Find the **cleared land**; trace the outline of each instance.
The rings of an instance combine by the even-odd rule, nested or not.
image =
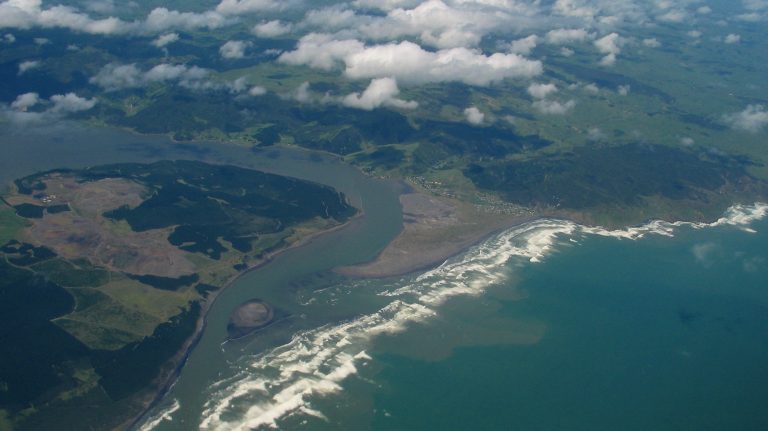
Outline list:
[[[265,261],[273,254],[323,230],[339,226],[356,213],[340,192],[317,184],[241,168],[193,162],[160,162],[152,164],[127,164],[96,167],[78,171],[60,170],[20,178],[0,206],[0,317],[0,339],[0,419],[27,429],[52,429],[63,413],[73,428],[99,426],[109,429],[129,421],[166,383],[202,325],[205,308],[213,294],[239,273]],[[247,317],[269,323],[271,308],[252,306]]]

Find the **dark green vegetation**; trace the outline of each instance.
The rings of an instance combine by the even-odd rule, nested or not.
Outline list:
[[[121,208],[106,214],[110,218],[127,221],[134,232],[176,226],[169,239],[171,243],[186,251],[201,253],[218,260],[226,249],[219,238],[231,244],[233,248],[241,252],[252,252],[252,243],[262,235],[272,234],[283,230],[288,226],[318,218],[330,218],[343,222],[356,211],[345,202],[344,196],[334,190],[303,181],[231,166],[215,166],[197,162],[178,161],[174,162],[161,162],[151,165],[116,165],[90,169],[81,174],[83,179],[94,180],[113,177],[117,175],[143,183],[153,189],[153,195],[136,208]]]
[[[220,288],[222,280],[249,266],[243,263],[284,245],[296,226],[310,231],[344,222],[356,213],[343,195],[328,187],[304,181],[231,166],[220,166],[188,161],[165,161],[152,164],[124,164],[95,167],[78,171],[63,170],[40,173],[16,181],[17,191],[27,199],[45,199],[46,183],[71,175],[81,186],[107,179],[122,179],[142,184],[147,192],[142,203],[133,207],[122,207],[97,217],[126,223],[133,232],[169,232],[158,228],[174,228],[165,240],[196,257],[197,273],[170,277],[147,274],[134,274],[94,264],[87,258],[63,258],[51,248],[18,240],[26,227],[57,217],[70,217],[78,209],[79,201],[47,206],[28,204],[0,207],[0,215],[9,221],[5,234],[10,239],[0,246],[0,383],[0,410],[6,411],[18,429],[55,429],[58,418],[65,418],[69,429],[110,428],[130,419],[163,383],[178,363],[180,351],[193,334],[203,311],[202,298]],[[171,315],[158,323],[150,321],[171,309]],[[147,330],[146,335],[137,339],[134,331]]]
[[[686,150],[654,145],[631,144],[619,147],[583,147],[574,149],[571,153],[553,155],[530,160],[472,164],[463,172],[479,188],[498,192],[507,199],[524,205],[558,207],[581,210],[602,205],[629,206],[640,204],[643,197],[658,196],[674,200],[707,200],[706,192],[712,192],[728,184],[741,184],[756,181],[745,172],[745,165],[735,161],[728,163]]]
[[[153,287],[157,289],[175,291],[185,286],[188,286],[198,281],[200,277],[196,274],[193,274],[176,278],[165,277],[150,275],[138,275],[128,274],[129,278],[136,280],[142,283]]]

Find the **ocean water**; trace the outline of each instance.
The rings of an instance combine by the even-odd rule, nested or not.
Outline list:
[[[264,334],[219,346],[226,363],[205,385],[179,385],[140,428],[147,429],[249,430],[254,429],[357,430],[617,430],[768,430],[768,234],[767,205],[733,207],[720,221],[711,224],[655,223],[627,230],[610,231],[553,220],[536,221],[505,232],[426,273],[388,280],[306,282],[291,291],[307,316],[332,316],[316,327],[308,327],[279,342]]]

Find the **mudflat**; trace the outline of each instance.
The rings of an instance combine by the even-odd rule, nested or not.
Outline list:
[[[499,213],[486,208],[457,200],[416,191],[400,195],[400,200],[403,210],[403,231],[371,262],[360,265],[336,268],[336,272],[346,276],[360,278],[377,278],[401,275],[436,266],[494,233],[530,220],[537,216],[533,211],[527,210]]]

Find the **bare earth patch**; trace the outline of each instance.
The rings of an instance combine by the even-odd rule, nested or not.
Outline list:
[[[377,278],[401,275],[436,266],[497,231],[510,227],[531,219],[531,215],[517,215],[499,214],[483,211],[470,204],[453,199],[438,197],[418,192],[400,195],[400,200],[403,210],[403,231],[380,254],[374,261],[361,265],[337,268],[337,272],[350,277]]]
[[[173,228],[134,232],[126,225],[103,217],[102,213],[124,205],[137,206],[143,201],[147,191],[142,185],[123,179],[107,179],[85,183],[79,183],[70,177],[59,175],[46,179],[48,198],[51,204],[69,204],[71,211],[45,215],[42,219],[31,220],[32,226],[26,230],[27,239],[31,242],[48,246],[61,256],[69,259],[86,258],[93,263],[113,270],[142,275],[153,275],[173,278],[194,273],[196,268],[187,257],[187,253],[171,245],[167,239]]]

